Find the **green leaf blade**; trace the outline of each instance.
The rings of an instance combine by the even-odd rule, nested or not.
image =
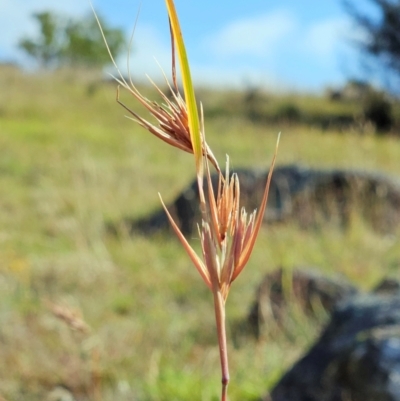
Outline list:
[[[188,116],[188,121],[191,139],[195,160],[198,179],[202,181],[204,168],[203,163],[203,151],[202,136],[201,132],[196,100],[191,75],[188,59],[178,18],[173,0],[166,0],[167,9],[178,54],[179,63],[182,77],[182,81],[187,108]]]

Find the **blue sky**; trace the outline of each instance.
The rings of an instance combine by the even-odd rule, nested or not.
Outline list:
[[[175,0],[180,19],[195,82],[223,86],[252,86],[261,85],[268,88],[299,90],[321,90],[328,86],[339,85],[359,72],[359,62],[357,53],[349,44],[350,36],[357,33],[341,4],[341,0],[201,0]],[[93,0],[96,11],[112,25],[124,29],[129,36],[141,3],[141,10],[134,39],[131,66],[134,77],[141,80],[147,73],[156,79],[161,76],[157,61],[167,73],[170,67],[169,33],[164,0]],[[22,55],[16,48],[15,44],[22,35],[35,35],[36,28],[30,16],[34,12],[50,10],[77,17],[89,12],[88,0],[70,0],[62,2],[51,0],[2,0],[0,22],[3,33],[0,37],[0,60],[22,60]],[[124,67],[126,63],[124,54],[118,61]]]

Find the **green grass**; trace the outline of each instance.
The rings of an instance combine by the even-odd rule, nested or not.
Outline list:
[[[116,238],[105,234],[105,224],[127,216],[140,217],[159,207],[158,191],[168,203],[194,178],[194,159],[161,143],[123,117],[124,111],[115,104],[115,85],[93,85],[98,77],[64,72],[54,75],[25,75],[6,70],[0,77],[0,297],[0,394],[8,400],[42,400],[54,386],[64,384],[85,400],[192,400],[218,400],[220,388],[219,360],[211,295],[175,239],[170,236]],[[368,289],[384,276],[397,273],[400,266],[400,249],[397,236],[380,237],[354,215],[354,222],[346,232],[328,226],[324,230],[304,231],[293,225],[268,227],[263,229],[251,261],[233,287],[227,304],[229,336],[233,337],[235,324],[246,316],[257,285],[265,273],[279,266],[312,265],[329,274],[337,272],[346,276],[362,289]],[[394,138],[318,129],[302,125],[252,123],[239,115],[234,118],[223,113],[206,118],[207,137],[216,156],[222,162],[228,152],[233,167],[268,168],[278,132],[282,131],[278,164],[296,163],[323,168],[346,167],[400,175],[400,142]],[[275,329],[263,340],[242,339],[236,346],[230,341],[232,383],[229,388],[230,400],[253,400],[266,391],[317,336],[319,327],[302,315],[291,325],[292,339]],[[88,334],[73,332],[46,307],[49,301],[81,311],[92,331]],[[207,92],[203,104],[223,104],[223,93]],[[314,99],[315,111],[322,110],[321,99]],[[307,97],[307,108],[312,109],[312,98]]]

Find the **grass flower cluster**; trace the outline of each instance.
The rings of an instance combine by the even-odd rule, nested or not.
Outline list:
[[[222,386],[221,401],[227,400],[227,388],[229,381],[229,374],[225,320],[225,304],[232,284],[242,271],[249,259],[262,223],[267,202],[270,183],[277,152],[277,146],[273,157],[260,207],[249,214],[240,205],[240,183],[237,175],[229,172],[229,157],[227,157],[224,175],[215,156],[206,141],[202,105],[199,115],[186,51],[178,18],[173,0],[166,0],[170,26],[172,50],[172,86],[167,82],[172,95],[172,100],[154,83],[152,82],[164,103],[160,104],[149,100],[141,94],[129,77],[129,82],[125,79],[113,59],[119,75],[116,81],[144,106],[156,120],[153,124],[121,102],[117,90],[117,100],[129,113],[134,121],[157,137],[170,145],[186,152],[193,153],[199,193],[199,207],[203,216],[198,228],[202,251],[202,258],[198,256],[176,224],[161,198],[162,204],[173,228],[182,245],[207,286],[212,291],[220,354],[222,377]],[[184,98],[180,93],[176,78],[175,57],[175,47],[177,50],[184,92]],[[218,189],[214,191],[210,169],[210,163],[214,166],[219,176]]]

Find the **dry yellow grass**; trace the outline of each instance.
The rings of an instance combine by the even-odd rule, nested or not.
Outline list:
[[[158,191],[168,202],[193,179],[191,157],[159,144],[124,118],[114,102],[115,87],[108,84],[95,85],[93,76],[80,77],[72,73],[25,75],[15,72],[0,75],[0,287],[2,298],[0,309],[0,361],[0,388],[2,396],[10,400],[42,400],[55,385],[62,383],[88,400],[96,386],[100,387],[103,400],[189,400],[196,394],[204,401],[218,398],[219,367],[213,319],[209,312],[211,297],[175,239],[161,236],[149,239],[138,236],[117,239],[104,233],[105,222],[127,216],[141,216],[159,206]],[[289,268],[296,264],[315,265],[328,274],[335,271],[344,274],[363,289],[371,288],[385,274],[396,274],[400,266],[399,236],[381,237],[356,219],[346,233],[330,226],[322,231],[303,231],[295,226],[279,226],[263,229],[249,266],[235,283],[228,306],[228,337],[232,337],[234,323],[245,316],[257,284],[265,272],[279,265]],[[230,154],[232,168],[251,166],[265,168],[273,151],[277,132],[282,131],[278,163],[300,163],[316,167],[347,167],[380,171],[398,175],[400,171],[400,142],[390,138],[318,130],[302,126],[267,126],[255,124],[240,118],[206,117],[207,138],[216,155]],[[310,321],[293,326],[294,340],[274,334],[258,344],[249,339],[236,348],[230,345],[232,380],[230,400],[250,400],[264,392],[315,337],[317,329]],[[80,337],[48,310],[45,299],[80,312],[92,330],[86,337]],[[198,247],[198,239],[192,238],[193,247]]]

